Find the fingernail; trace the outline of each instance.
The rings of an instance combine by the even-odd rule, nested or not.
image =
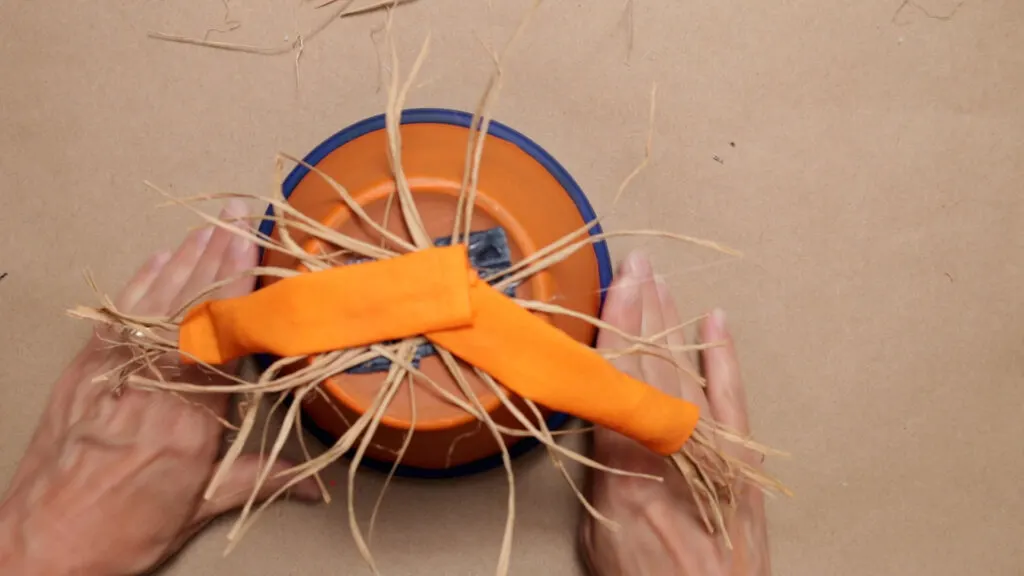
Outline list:
[[[665,279],[660,275],[655,275],[655,282],[657,290],[659,297],[662,301],[668,301],[671,297],[671,292],[669,288]]]
[[[167,251],[163,251],[156,254],[151,258],[150,263],[150,268],[159,268],[166,264],[170,260],[171,256],[171,252]]]
[[[230,222],[234,221],[247,215],[248,211],[247,205],[242,200],[234,198],[227,202],[221,212],[220,217],[223,220]]]
[[[245,255],[250,249],[252,245],[251,241],[246,236],[236,235],[231,240],[230,250],[237,256]]]
[[[626,274],[635,279],[640,280],[646,279],[652,275],[652,265],[647,255],[641,251],[637,250],[630,253],[624,263],[623,269]]]
[[[289,489],[288,492],[292,495],[303,500],[316,501],[320,499],[322,495],[316,483],[303,481],[297,484]]]
[[[720,308],[716,308],[711,312],[710,319],[710,326],[713,332],[713,338],[718,339],[724,338],[726,333],[726,316],[725,311]]]
[[[212,236],[215,230],[213,226],[207,226],[195,232],[195,237],[196,243],[201,247],[205,247],[208,243]]]
[[[220,214],[220,218],[226,222],[233,225],[238,228],[245,230],[249,228],[248,223],[243,219],[248,213],[248,207],[241,199],[233,198],[226,203]],[[232,237],[229,249],[233,255],[237,256],[246,254],[252,245],[250,241],[247,237],[236,234]]]

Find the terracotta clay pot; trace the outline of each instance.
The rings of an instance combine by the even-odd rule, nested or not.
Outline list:
[[[556,161],[526,137],[498,123],[492,123],[485,145],[472,230],[503,230],[513,263],[575,230],[594,218],[594,213],[576,183]],[[412,394],[405,386],[388,409],[364,461],[369,465],[390,468],[412,424],[415,393],[416,429],[397,473],[422,477],[445,477],[482,470],[500,464],[500,448],[491,433],[474,418],[441,398],[424,383],[414,383]],[[401,125],[403,167],[428,233],[437,240],[451,235],[463,173],[471,115],[451,110],[419,109],[404,112]],[[388,209],[388,197],[395,188],[388,160],[384,116],[377,116],[348,127],[324,142],[304,159],[343,185],[359,205],[379,223],[388,215],[387,228],[408,240],[397,201]],[[515,288],[515,296],[554,303],[591,315],[597,315],[612,273],[607,247],[601,242],[583,250]],[[304,404],[307,424],[327,443],[333,443],[370,404],[386,374],[368,369],[334,376],[323,383],[329,402],[317,394]],[[379,235],[353,215],[325,180],[299,165],[286,179],[283,190],[291,205],[317,221],[357,238],[380,243]],[[465,370],[466,377],[495,422],[511,427],[521,427],[493,393],[488,392],[471,370]],[[462,394],[436,354],[420,357],[418,368],[455,395]],[[544,318],[580,342],[592,344],[596,331],[586,322],[559,315]],[[263,256],[264,265],[298,268],[295,259],[269,250]],[[292,237],[309,252],[335,251],[292,229]],[[535,440],[507,437],[503,440],[515,455],[536,445]],[[550,428],[563,426],[568,416],[543,412]],[[267,219],[260,231],[278,237],[273,223]],[[518,402],[525,414],[532,414]]]

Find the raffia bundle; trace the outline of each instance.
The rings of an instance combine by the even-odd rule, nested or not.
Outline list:
[[[541,416],[540,405],[551,396],[536,390],[525,393],[511,381],[501,382],[467,359],[465,350],[445,347],[446,335],[417,334],[384,343],[385,339],[283,356],[251,381],[221,371],[215,358],[195,354],[199,348],[183,345],[196,317],[203,315],[208,296],[235,278],[205,288],[173,314],[158,318],[134,316],[117,310],[111,300],[100,293],[100,306],[75,308],[71,314],[112,328],[119,338],[113,345],[129,349],[132,359],[97,378],[110,382],[114,391],[130,386],[176,394],[234,394],[243,396],[241,422],[233,428],[233,439],[205,494],[211,498],[256,430],[260,405],[274,398],[273,413],[291,398],[273,440],[269,442],[270,427],[264,430],[265,469],[229,535],[229,550],[239,542],[265,509],[296,483],[312,477],[319,483],[325,501],[331,498],[318,474],[352,451],[347,495],[351,532],[362,555],[376,573],[376,565],[353,509],[355,475],[391,402],[405,387],[414,400],[413,381],[426,386],[489,429],[501,451],[509,485],[508,515],[497,573],[508,573],[515,514],[514,470],[503,436],[533,438],[548,449],[552,461],[592,516],[614,528],[585,498],[562,462],[567,458],[604,473],[633,476],[660,483],[661,477],[607,467],[560,444]],[[283,153],[277,159],[279,172],[286,160],[305,166],[311,174],[326,180],[353,214],[387,241],[384,245],[372,244],[332,229],[293,208],[277,189],[269,199],[249,194],[212,194],[171,200],[201,216],[206,223],[245,237],[265,250],[287,254],[301,264],[302,270],[263,266],[250,270],[247,274],[286,281],[336,270],[339,259],[404,262],[410,255],[436,250],[426,232],[413,194],[402,168],[400,120],[406,97],[428,52],[429,36],[404,83],[399,84],[398,61],[392,42],[391,77],[386,114],[388,152],[395,190],[389,201],[401,215],[411,241],[399,237],[368,216],[342,185],[316,167]],[[636,424],[623,423],[620,430],[663,454],[688,483],[707,530],[720,534],[729,546],[724,512],[736,502],[735,489],[743,483],[770,493],[785,492],[784,487],[722,449],[729,442],[763,454],[775,452],[715,423],[706,415],[693,413],[693,423],[677,438],[641,438]],[[257,497],[290,436],[302,441],[302,401],[316,395],[323,396],[322,381],[377,357],[388,358],[391,366],[369,408],[329,447],[315,458],[302,443],[306,461],[281,474],[289,481],[270,498],[257,506]],[[492,282],[494,291],[526,281],[593,243],[621,236],[659,237],[734,255],[735,251],[709,241],[669,232],[642,230],[590,234],[596,220],[525,257]],[[493,105],[501,84],[501,57],[495,55],[495,71],[475,113],[466,152],[465,170],[452,232],[453,245],[466,242],[472,229],[481,161]],[[270,202],[278,238],[262,234],[246,224],[221,220],[199,210],[197,203],[234,197]],[[623,350],[588,351],[602,362],[624,354],[653,354],[673,363],[672,353],[715,346],[716,342],[673,349],[663,342],[667,333],[685,328],[692,321],[647,338],[622,333],[633,345]],[[412,364],[414,350],[429,339],[459,388],[459,395],[444,389]],[[228,385],[208,386],[172,381],[156,366],[169,355],[223,377]],[[472,371],[514,416],[520,427],[503,426],[493,420],[466,379],[466,370]],[[604,330],[621,331],[595,317],[548,302],[513,299],[522,314],[569,315]],[[306,250],[293,240],[289,230],[297,230],[336,250],[315,253]],[[615,197],[616,203],[630,182],[649,162],[651,143],[649,135],[644,161],[623,181]],[[547,406],[585,417],[596,412],[583,406],[568,406]],[[520,410],[510,398],[510,389],[523,398],[528,411]],[[395,467],[401,462],[413,429],[395,458]],[[613,380],[608,385],[638,386],[646,384]],[[655,91],[651,90],[651,131],[653,127]],[[613,413],[603,425],[616,425]],[[534,326],[524,319],[527,331]]]

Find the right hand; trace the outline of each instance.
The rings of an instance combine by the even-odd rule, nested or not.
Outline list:
[[[649,575],[682,576],[766,576],[770,574],[767,522],[762,491],[744,486],[737,486],[737,508],[723,510],[734,550],[727,550],[720,535],[710,534],[698,514],[694,498],[684,479],[660,456],[629,439],[607,429],[597,429],[594,438],[594,458],[607,466],[665,477],[664,483],[596,472],[591,487],[591,501],[597,510],[620,525],[616,532],[588,515],[580,526],[583,551],[593,576]],[[726,329],[722,312],[714,311],[700,325],[700,337],[703,342],[723,341],[727,344],[701,352],[706,388],[664,360],[650,355],[629,355],[616,358],[613,363],[627,374],[694,403],[721,424],[749,435],[746,399],[732,338]],[[648,258],[635,252],[626,260],[607,296],[602,319],[633,335],[650,336],[680,323],[675,304],[666,285],[654,276]],[[611,331],[602,331],[598,338],[598,348],[627,348],[630,343]],[[759,457],[739,448],[731,448],[751,466],[760,466]],[[681,331],[676,331],[663,342],[676,347],[686,345]],[[694,367],[685,353],[673,353],[674,362],[690,370]]]

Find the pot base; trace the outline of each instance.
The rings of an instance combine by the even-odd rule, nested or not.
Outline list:
[[[594,219],[593,212],[574,181],[551,157],[525,137],[497,123],[492,123],[485,146],[473,223],[474,232],[499,227],[507,232],[512,262],[516,262]],[[367,453],[374,468],[390,469],[411,428],[415,428],[398,474],[420,477],[448,477],[487,469],[501,464],[500,449],[491,432],[470,415],[447,402],[425,382],[414,382],[410,393],[403,389],[389,406]],[[430,237],[451,236],[463,171],[471,115],[443,110],[408,110],[402,116],[403,169]],[[395,189],[387,158],[383,115],[343,129],[304,159],[337,180],[377,223],[386,220],[388,229],[408,240],[397,197],[389,201]],[[516,288],[516,297],[555,303],[589,315],[597,315],[611,276],[610,257],[602,241],[591,250],[585,248]],[[357,374],[345,373],[324,381],[328,399],[313,394],[303,406],[320,439],[332,444],[370,404],[384,378],[381,373]],[[299,165],[285,182],[284,192],[290,203],[303,213],[350,236],[380,243],[379,234],[352,214],[325,180]],[[467,367],[464,374],[490,416],[501,425],[520,429],[519,422]],[[588,323],[565,316],[545,318],[577,340],[591,344],[595,331]],[[443,387],[458,395],[458,386],[436,356],[423,357],[419,368]],[[522,453],[537,444],[532,438],[504,437],[511,452]],[[294,267],[297,263],[274,251],[263,256],[265,265]],[[292,232],[296,240],[311,252],[330,253],[335,250]],[[543,413],[549,427],[555,429],[565,424],[566,415]],[[276,235],[272,221],[264,221],[260,231]],[[516,397],[512,398],[524,413],[533,415]],[[413,425],[413,396],[417,417]],[[601,233],[595,225],[590,234]]]

